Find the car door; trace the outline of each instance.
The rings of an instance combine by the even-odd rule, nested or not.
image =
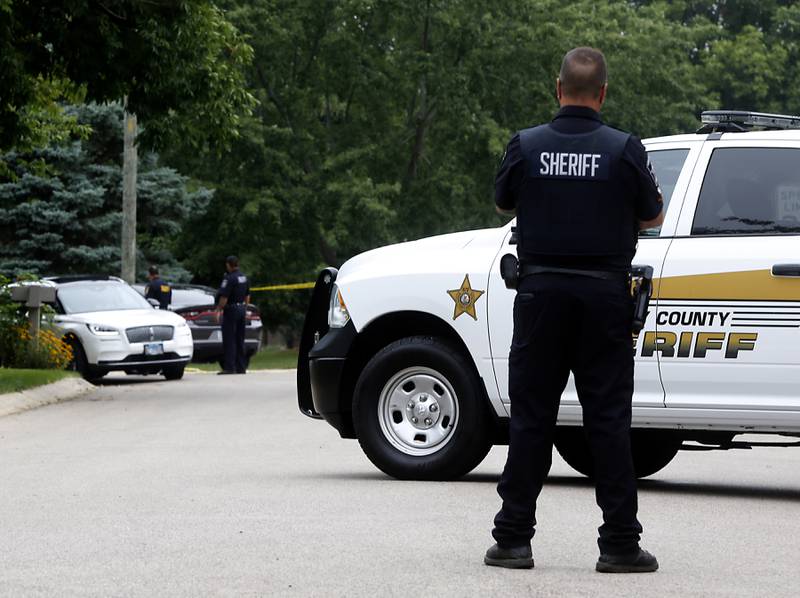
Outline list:
[[[800,410],[800,351],[796,350],[800,337],[800,152],[797,142],[775,141],[755,133],[734,133],[704,144],[679,222],[676,237],[670,246],[660,282],[656,318],[657,332],[644,340],[644,351],[658,356],[668,407],[696,409],[747,409]]]
[[[692,166],[697,158],[702,142],[690,137],[679,141],[659,140],[647,144],[648,153],[660,183],[666,204],[665,220],[662,228],[642,231],[634,263],[638,265],[651,265],[654,270],[654,279],[659,276],[666,252],[678,221],[683,197],[691,177]],[[508,358],[513,330],[512,314],[515,291],[506,289],[499,272],[499,259],[506,253],[516,253],[516,247],[509,243],[511,235],[510,229],[503,241],[503,246],[490,273],[488,294],[489,332],[491,352],[498,392],[507,409],[510,403],[508,395]],[[637,346],[636,361],[636,385],[634,405],[641,407],[664,407],[664,393],[660,378],[657,355],[642,356]],[[573,379],[571,375],[562,400],[561,418],[571,420],[580,419],[580,409]],[[645,330],[655,330],[653,309],[645,324]]]

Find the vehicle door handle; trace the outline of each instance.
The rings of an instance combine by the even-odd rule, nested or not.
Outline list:
[[[773,276],[794,277],[800,277],[800,264],[774,264],[771,269],[771,273]]]

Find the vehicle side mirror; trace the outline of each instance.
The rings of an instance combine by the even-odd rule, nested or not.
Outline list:
[[[148,303],[155,309],[159,309],[160,307],[160,302],[157,300],[153,298],[147,298]]]

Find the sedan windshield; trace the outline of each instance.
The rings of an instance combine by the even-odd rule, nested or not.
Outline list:
[[[152,309],[151,305],[139,294],[128,285],[120,282],[92,281],[66,284],[58,288],[57,295],[66,313],[82,313],[100,311],[140,309]]]

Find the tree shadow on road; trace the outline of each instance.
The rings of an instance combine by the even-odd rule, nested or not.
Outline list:
[[[727,498],[751,498],[800,501],[800,488],[736,485],[706,482],[686,482],[642,479],[637,482],[640,493],[651,493],[708,496]],[[441,483],[484,483],[496,485],[501,473],[475,473],[469,474],[458,480],[447,482],[421,482],[396,480],[378,471],[374,472],[324,473],[300,477],[331,480],[366,481],[401,483],[436,484]],[[582,476],[550,475],[544,485],[568,488],[584,488],[594,491],[594,481]]]
[[[800,488],[736,485],[707,482],[685,482],[649,479],[641,479],[637,483],[640,492],[647,493],[679,494],[739,498],[756,498],[780,500],[795,500],[800,501]],[[544,485],[548,486],[583,488],[594,489],[594,482],[588,478],[581,476],[551,475],[547,479]],[[499,480],[499,474],[476,473],[465,476],[459,482],[475,482],[496,484]]]

